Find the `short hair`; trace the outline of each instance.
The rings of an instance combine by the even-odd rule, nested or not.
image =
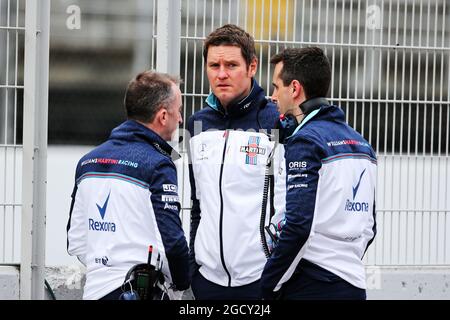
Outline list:
[[[179,78],[163,73],[159,73],[151,70],[139,73],[136,77],[129,82],[125,96],[124,102],[128,119],[137,120],[144,123],[151,123],[154,119],[156,114],[161,108],[169,105],[175,97],[173,93],[172,84],[179,85],[181,81]]]
[[[207,62],[207,56],[209,47],[212,46],[227,45],[239,47],[241,49],[241,53],[243,57],[246,62],[247,67],[251,64],[252,60],[256,58],[256,52],[254,40],[251,35],[241,28],[233,24],[226,24],[218,28],[208,35],[204,43],[203,53],[204,61]]]
[[[305,48],[289,48],[273,56],[270,61],[273,64],[278,64],[279,62],[283,62],[283,67],[279,76],[282,79],[284,87],[288,85],[294,80],[298,80],[304,88],[306,99],[317,97],[325,97],[328,92],[331,80],[331,68],[330,63],[323,50],[317,47],[307,47]]]

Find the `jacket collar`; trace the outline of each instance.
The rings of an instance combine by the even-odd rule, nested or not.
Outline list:
[[[340,122],[345,123],[345,117],[344,113],[340,107],[332,105],[323,104],[320,108],[317,108],[309,113],[300,123],[294,131],[291,136],[287,137],[288,138],[293,136],[305,125],[313,119],[316,120],[322,120],[336,122]]]
[[[264,91],[258,84],[256,80],[252,77],[252,87],[250,92],[248,96],[237,102],[232,103],[225,109],[221,104],[218,98],[212,93],[207,97],[206,102],[209,107],[216,111],[228,116],[233,117],[238,117],[247,113],[252,109],[255,105],[254,101],[258,101],[261,94],[264,95]]]
[[[172,158],[173,162],[181,157],[170,145],[155,132],[147,127],[138,122],[134,120],[127,120],[117,127],[111,132],[110,139],[116,139],[128,141],[134,141],[139,140],[144,141],[152,145],[157,151],[166,156]]]

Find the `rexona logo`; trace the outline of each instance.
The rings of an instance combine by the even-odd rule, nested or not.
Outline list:
[[[352,212],[368,212],[369,208],[369,204],[366,202],[360,202],[354,201],[356,197],[361,181],[366,169],[364,169],[361,174],[358,183],[352,188],[353,193],[353,197],[352,201],[348,199],[347,200],[345,206],[345,211]]]
[[[97,221],[91,218],[89,220],[89,230],[97,231],[114,232],[116,231],[116,226],[114,222],[111,222],[103,221],[105,216],[106,211],[110,195],[110,193],[109,193],[103,205],[103,206],[96,204],[97,207],[99,212],[102,219],[102,221]]]

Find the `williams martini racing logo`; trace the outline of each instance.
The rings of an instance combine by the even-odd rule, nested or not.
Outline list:
[[[248,145],[240,147],[240,152],[242,152],[246,153],[246,157],[245,162],[246,164],[257,165],[257,155],[264,155],[267,149],[259,147],[260,141],[260,137],[252,136],[249,137]]]

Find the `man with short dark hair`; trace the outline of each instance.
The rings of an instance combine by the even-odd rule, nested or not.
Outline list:
[[[175,290],[184,290],[189,287],[188,266],[188,248],[179,216],[180,206],[178,195],[176,168],[173,162],[177,155],[167,142],[182,121],[181,112],[182,105],[178,79],[168,75],[151,71],[138,74],[129,84],[125,97],[125,104],[128,120],[113,130],[108,140],[81,158],[77,166],[69,220],[67,227],[67,244],[69,255],[75,255],[87,268],[83,299],[118,299],[122,292],[121,286],[129,269],[137,264],[146,263],[161,267],[166,281]],[[153,255],[149,256],[149,246],[153,247]]]
[[[276,211],[277,203],[282,204],[284,196],[277,198],[274,194],[275,184],[269,171],[275,166],[276,176],[285,174],[277,165],[278,157],[274,155],[275,142],[268,136],[278,116],[275,105],[267,101],[264,91],[254,79],[257,69],[257,62],[254,41],[250,35],[238,26],[227,24],[210,33],[205,40],[203,53],[207,75],[212,91],[206,100],[207,106],[193,115],[187,123],[191,135],[190,144],[190,165],[191,197],[193,205],[191,214],[190,257],[192,280],[192,289],[196,299],[260,299],[259,281],[268,253],[266,234],[264,227],[268,225],[271,217]],[[276,181],[284,181],[283,177]]]
[[[331,73],[330,62],[319,47],[287,49],[271,58],[271,62],[275,64],[272,100],[276,102],[281,114],[279,124],[281,142],[285,144],[285,152],[287,176],[286,189],[286,210],[284,224],[279,232],[279,237],[274,250],[264,269],[261,280],[262,294],[265,299],[279,298],[284,299],[366,299],[365,269],[361,260],[376,233],[375,214],[375,199],[377,162],[375,153],[367,141],[346,123],[343,111],[338,107],[329,104],[325,98],[329,88]]]

